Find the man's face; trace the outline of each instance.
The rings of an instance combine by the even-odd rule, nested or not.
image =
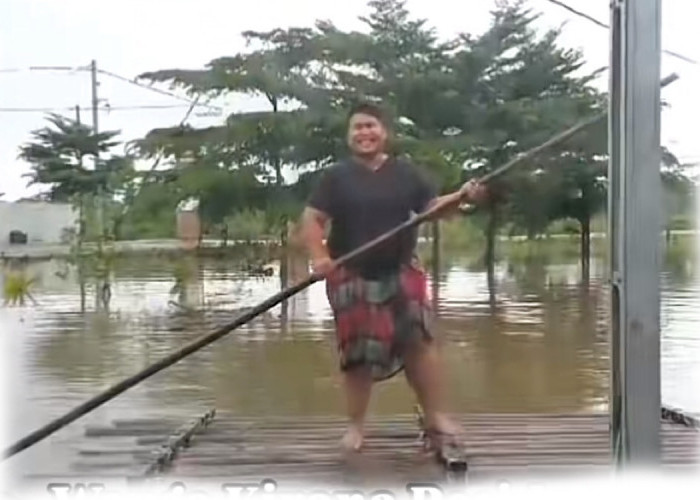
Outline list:
[[[358,113],[351,117],[349,124],[348,135],[348,144],[352,152],[360,156],[373,156],[383,152],[387,137],[387,131],[378,119],[370,115]]]

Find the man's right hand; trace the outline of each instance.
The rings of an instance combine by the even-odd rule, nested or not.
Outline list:
[[[313,273],[324,277],[331,272],[332,272],[335,267],[335,262],[328,256],[316,258],[312,260],[312,267]]]

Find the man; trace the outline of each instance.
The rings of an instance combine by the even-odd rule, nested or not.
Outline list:
[[[334,260],[403,223],[414,213],[420,213],[440,204],[439,217],[455,211],[461,202],[478,203],[486,196],[484,188],[471,180],[457,192],[439,197],[434,187],[413,164],[386,154],[389,131],[387,120],[379,108],[370,104],[361,104],[350,111],[347,140],[352,156],[328,169],[311,197],[302,217],[302,232],[305,244],[310,253],[314,272],[325,277],[327,294],[335,318],[337,345],[346,393],[349,425],[341,443],[349,450],[360,450],[363,443],[363,425],[373,382],[388,379],[405,368],[407,379],[424,411],[428,435],[433,443],[439,445],[439,438],[456,435],[457,427],[444,415],[440,358],[429,324],[430,307],[425,274],[418,264],[415,255],[417,233],[405,231],[340,267],[335,265]],[[331,222],[331,229],[327,246],[323,243],[326,225]]]

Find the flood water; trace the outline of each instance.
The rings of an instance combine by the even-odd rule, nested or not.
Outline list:
[[[94,311],[91,287],[88,291],[87,312],[81,313],[79,288],[72,274],[65,276],[65,263],[54,261],[31,263],[29,273],[40,278],[32,293],[38,304],[0,308],[6,387],[4,447],[112,385],[133,374],[196,337],[236,317],[238,308],[253,306],[280,290],[280,276],[249,277],[234,259],[188,259],[178,262],[160,257],[141,257],[118,263],[109,314]],[[607,264],[598,256],[592,260],[590,284],[581,284],[576,242],[559,244],[564,249],[546,250],[504,252],[496,268],[496,286],[492,296],[477,252],[446,253],[437,280],[437,316],[435,329],[442,338],[449,383],[451,409],[462,412],[558,412],[603,411],[607,410],[609,353],[607,338],[608,289],[604,279]],[[115,418],[171,414],[190,418],[211,408],[246,415],[281,414],[285,415],[342,414],[343,406],[333,350],[332,323],[323,283],[316,283],[290,300],[284,321],[280,306],[129,390],[9,461],[19,473],[50,472],[65,466],[86,424],[106,423]],[[662,285],[662,402],[688,411],[700,413],[700,332],[700,305],[694,237],[679,237],[665,253]],[[414,400],[401,375],[377,387],[370,411],[383,414],[412,412]],[[177,269],[183,266],[194,274],[181,296],[171,295]],[[306,263],[293,264],[291,280],[302,279]],[[201,309],[187,315],[172,301]]]

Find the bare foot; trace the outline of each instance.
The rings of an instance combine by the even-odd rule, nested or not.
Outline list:
[[[437,414],[432,420],[431,427],[435,430],[443,434],[455,435],[455,436],[461,433],[461,429],[459,425],[443,414]]]
[[[455,445],[459,442],[462,431],[459,425],[443,414],[436,414],[431,419],[426,422],[427,449],[437,449],[446,446]]]
[[[355,424],[351,424],[346,431],[341,441],[341,444],[345,451],[350,451],[355,452],[359,451],[362,447],[363,443],[363,434],[362,430],[359,426]]]

